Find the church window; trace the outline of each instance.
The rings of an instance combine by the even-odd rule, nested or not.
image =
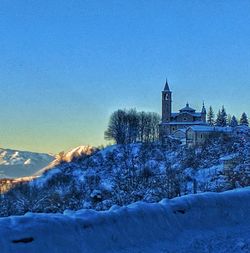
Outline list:
[[[203,137],[202,133],[200,136],[201,140]]]
[[[185,121],[187,121],[187,118],[182,119]]]

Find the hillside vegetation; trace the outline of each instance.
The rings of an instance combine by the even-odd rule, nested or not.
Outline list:
[[[43,171],[42,175],[28,182],[18,184],[7,192],[1,195],[0,206],[0,216],[21,215],[27,212],[62,212],[68,209],[74,210],[85,209],[106,210],[115,205],[123,206],[137,201],[156,202],[164,198],[171,198],[194,193],[211,191],[218,192],[244,187],[250,185],[250,135],[249,130],[238,137],[222,135],[218,138],[211,139],[201,147],[187,148],[171,140],[165,145],[154,143],[139,143],[109,146],[103,149],[92,149],[89,153],[78,152],[75,157],[71,151],[70,160],[65,160],[66,154],[57,163]],[[229,161],[230,167],[226,166]]]

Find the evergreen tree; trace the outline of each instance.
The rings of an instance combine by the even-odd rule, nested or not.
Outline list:
[[[238,122],[235,116],[233,115],[231,119],[231,123],[230,121],[229,126],[234,127],[238,126]]]
[[[217,117],[216,120],[216,126],[220,126],[223,127],[227,126],[227,114],[225,109],[223,105],[222,108],[222,109],[218,111]]]
[[[225,109],[223,105],[222,107],[221,114],[221,126],[225,127],[226,125],[227,127],[227,114]]]
[[[207,117],[207,121],[210,126],[213,126],[215,122],[214,119],[214,115],[215,117],[214,112],[212,108],[212,106],[210,106],[208,112]]]
[[[243,112],[240,119],[240,125],[245,125],[249,126],[249,123],[247,115],[245,112]]]
[[[216,126],[222,126],[222,120],[221,111],[220,108],[217,114],[217,117],[215,122]]]

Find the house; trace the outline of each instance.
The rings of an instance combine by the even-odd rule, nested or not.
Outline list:
[[[204,144],[206,140],[207,140],[211,137],[214,137],[222,135],[222,134],[231,135],[233,134],[233,128],[231,127],[225,127],[207,126],[191,126],[193,127],[189,127],[186,131],[186,142],[188,146],[193,146],[200,145]]]
[[[179,129],[174,132],[171,136],[175,139],[179,140],[181,143],[182,144],[186,144],[186,128],[182,128],[184,129]]]

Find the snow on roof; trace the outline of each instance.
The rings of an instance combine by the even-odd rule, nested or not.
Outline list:
[[[168,135],[168,138],[172,140],[179,140],[179,138],[176,138],[176,137],[172,135]]]
[[[192,126],[188,128],[196,132],[227,132],[225,133],[231,132],[233,131],[232,127],[221,127],[213,126],[215,127],[211,126],[202,126],[194,125],[196,126]]]
[[[173,134],[176,134],[174,133],[178,132],[186,133],[187,128],[184,128],[176,130]]]
[[[180,112],[195,112],[195,109],[194,109],[190,107],[189,106],[188,102],[185,107],[181,109],[180,108]]]
[[[186,113],[192,116],[197,117],[201,117],[201,113],[200,112],[190,113],[192,112],[183,111],[185,112],[173,113],[170,115],[175,118],[176,117],[184,113]]]
[[[161,123],[164,125],[194,125],[192,126],[200,125],[204,125],[206,126],[207,124],[205,122],[201,121],[185,122],[187,121],[182,122],[172,121],[173,122],[165,123]]]

